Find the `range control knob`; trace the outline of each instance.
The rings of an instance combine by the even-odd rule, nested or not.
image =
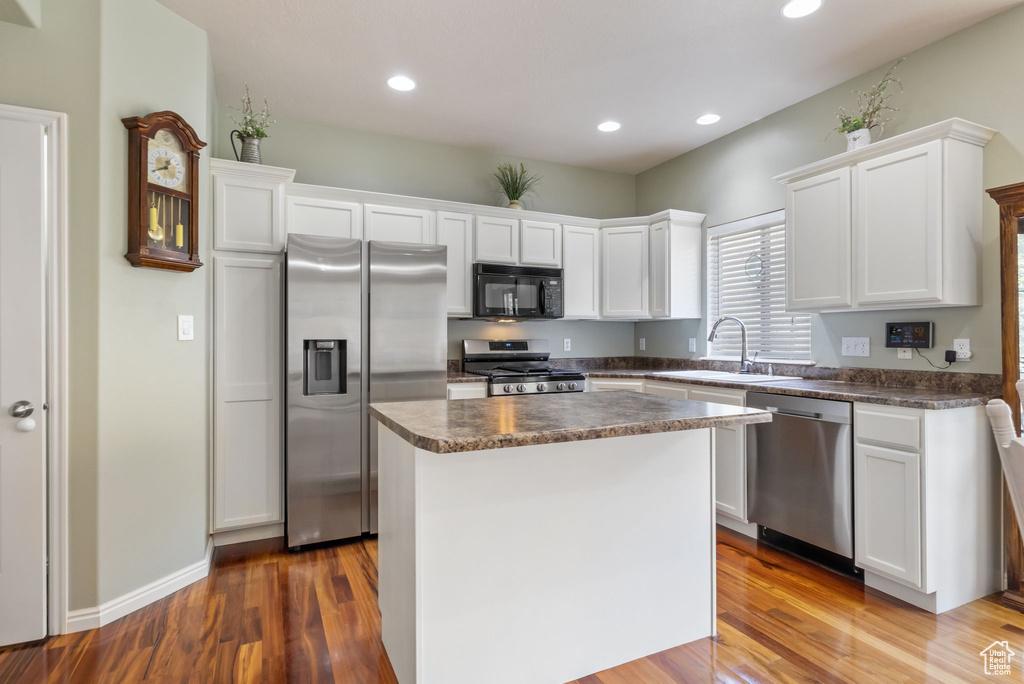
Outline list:
[[[569,390],[571,391],[575,391],[577,388],[577,383],[573,382],[572,381],[569,385]]]
[[[542,383],[539,383],[536,387],[536,388],[538,392],[542,392],[546,390],[546,385]]]
[[[505,393],[511,393],[513,390],[513,386],[511,385],[506,385],[502,388]]]
[[[563,382],[561,382],[557,384],[557,390],[562,391],[566,390],[566,384]]]
[[[523,384],[519,384],[516,388],[518,392],[525,392],[527,387]]]

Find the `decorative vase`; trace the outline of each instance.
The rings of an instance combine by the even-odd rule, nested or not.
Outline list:
[[[510,200],[509,204],[508,204],[507,208],[514,209],[522,210],[523,208],[518,200]]]
[[[867,128],[862,128],[857,130],[844,133],[847,139],[847,151],[856,150],[871,144],[871,131]]]
[[[263,138],[255,137],[243,137],[239,130],[232,130],[230,136],[233,150],[238,161],[256,164],[261,164],[261,158],[260,143]],[[235,140],[236,136],[242,143],[241,153],[239,153],[235,145]]]

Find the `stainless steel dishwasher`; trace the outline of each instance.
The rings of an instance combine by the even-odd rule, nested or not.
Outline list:
[[[852,570],[853,540],[852,404],[845,402],[754,392],[748,392],[745,399],[748,407],[769,410],[773,415],[772,422],[747,426],[747,472],[748,518],[760,526],[852,560],[845,569]]]

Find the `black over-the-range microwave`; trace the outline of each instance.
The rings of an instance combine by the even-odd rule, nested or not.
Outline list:
[[[473,268],[474,280],[474,317],[500,320],[555,319],[563,317],[563,269],[476,263]]]

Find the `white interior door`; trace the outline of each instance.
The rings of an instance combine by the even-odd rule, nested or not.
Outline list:
[[[44,286],[46,181],[46,141],[43,124],[5,119],[0,114],[0,645],[36,640],[46,636],[46,501],[45,412],[41,409],[45,400],[45,290]],[[10,415],[24,401],[33,409],[31,416],[20,418]]]

